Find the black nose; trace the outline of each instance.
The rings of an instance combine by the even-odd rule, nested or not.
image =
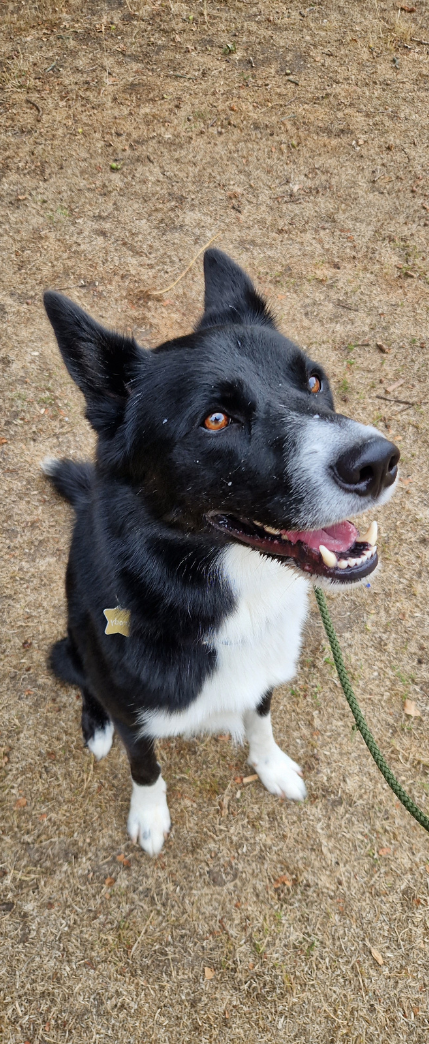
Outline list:
[[[383,490],[393,484],[397,475],[400,450],[392,443],[380,436],[374,438],[363,444],[357,445],[348,450],[339,457],[333,469],[336,482],[345,490],[359,495],[376,497],[380,495]]]

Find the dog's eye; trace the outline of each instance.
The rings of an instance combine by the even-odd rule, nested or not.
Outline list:
[[[217,411],[205,418],[203,426],[208,430],[213,431],[219,431],[228,426],[231,420],[228,415],[220,411]]]
[[[308,389],[311,393],[316,394],[321,390],[322,386],[322,382],[319,376],[314,374],[309,377],[307,384]]]

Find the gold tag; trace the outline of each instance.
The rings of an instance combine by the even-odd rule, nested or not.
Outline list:
[[[118,633],[125,636],[129,636],[130,611],[117,606],[116,608],[102,610],[107,620],[105,631],[106,635]]]

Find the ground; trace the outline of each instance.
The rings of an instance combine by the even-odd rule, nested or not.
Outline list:
[[[247,776],[246,753],[225,737],[161,743],[160,758],[168,785],[173,830],[160,858],[151,862],[125,835],[130,788],[126,757],[118,742],[99,765],[82,745],[78,691],[54,681],[46,666],[47,649],[66,627],[63,582],[72,516],[41,476],[38,463],[44,455],[91,455],[93,445],[80,398],[61,361],[40,301],[44,287],[62,289],[106,324],[131,331],[147,347],[192,327],[202,305],[202,258],[175,282],[211,237],[247,269],[273,306],[283,331],[311,350],[330,372],[338,409],[362,421],[376,424],[402,448],[401,482],[395,499],[379,514],[382,569],[369,588],[329,600],[357,695],[394,772],[426,811],[429,805],[427,576],[428,570],[428,149],[429,53],[426,3],[315,0],[313,6],[245,0],[144,4],[141,0],[1,2],[2,215],[2,424],[0,452],[3,471],[2,693],[3,827],[1,886],[4,1041],[140,1044],[185,1042],[422,1043],[428,1039],[428,931],[429,854],[427,836],[396,801],[354,731],[314,607],[296,682],[276,692],[274,719],[277,740],[303,765],[310,796],[303,805],[280,802]]]

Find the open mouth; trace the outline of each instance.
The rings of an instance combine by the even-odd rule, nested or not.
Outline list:
[[[265,554],[280,560],[289,559],[301,570],[314,576],[323,577],[342,584],[357,582],[372,573],[378,564],[377,545],[377,522],[372,522],[367,533],[361,538],[355,526],[350,521],[344,521],[319,530],[298,531],[294,530],[282,530],[254,521],[249,521],[228,515],[213,513],[207,518],[211,525],[231,538],[254,548]]]

